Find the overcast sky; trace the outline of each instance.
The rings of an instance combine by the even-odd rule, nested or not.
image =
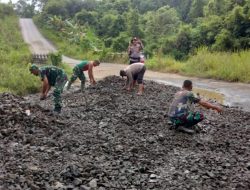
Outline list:
[[[8,3],[10,1],[8,0],[0,0],[1,3]],[[15,3],[19,0],[12,0],[12,3]]]

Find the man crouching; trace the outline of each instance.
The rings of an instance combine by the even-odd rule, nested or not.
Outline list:
[[[206,108],[211,109],[209,108],[216,110],[217,112],[221,112],[223,110],[218,106],[214,105],[210,103],[195,97],[192,91],[192,81],[188,80],[185,80],[182,87],[182,90],[178,91],[175,95],[174,99],[170,107],[168,115],[169,116],[171,121],[175,126],[177,130],[183,132],[191,134],[195,133],[193,129],[192,131],[192,126],[193,126],[200,122],[204,119],[204,115],[202,113],[198,112],[193,112],[192,109],[193,104],[197,103]]]

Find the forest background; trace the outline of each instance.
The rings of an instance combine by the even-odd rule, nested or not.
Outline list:
[[[250,45],[250,0],[32,0],[28,1],[24,0],[20,0],[16,3],[0,4],[0,16],[1,28],[6,27],[3,22],[9,22],[10,17],[16,14],[20,17],[28,18],[32,18],[45,36],[65,55],[78,59],[99,59],[105,62],[126,63],[128,62],[127,50],[130,39],[135,36],[140,38],[145,46],[144,53],[146,56],[146,64],[149,69],[156,70],[163,72],[173,72],[186,75],[218,79],[237,82],[250,82],[250,65],[249,61],[250,53],[249,49]],[[9,46],[7,42],[1,49],[5,49]],[[7,6],[10,12],[5,11]]]

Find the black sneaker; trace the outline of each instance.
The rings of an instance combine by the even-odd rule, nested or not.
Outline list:
[[[189,134],[193,134],[196,132],[193,130],[183,126],[179,126],[177,129],[177,131]]]

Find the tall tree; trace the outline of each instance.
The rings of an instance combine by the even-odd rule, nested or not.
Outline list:
[[[61,0],[60,2],[56,0],[50,0],[45,4],[44,8],[44,12],[49,15],[54,15],[58,16],[67,17],[67,9],[65,8],[66,6],[67,0]]]
[[[139,21],[139,14],[136,10],[132,10],[130,13],[129,11],[127,25],[128,33],[131,37],[135,36],[140,37],[142,38],[144,34],[143,33],[141,29],[140,30]]]
[[[145,29],[147,32],[147,34],[149,34],[160,37],[166,35],[170,35],[177,31],[179,26],[180,22],[179,18],[175,9],[168,6],[164,6],[156,11],[155,13],[151,12],[148,17],[148,22],[146,23],[147,25]]]
[[[26,0],[19,0],[15,5],[15,9],[18,15],[22,17],[28,18],[32,18],[35,14],[36,1],[32,0],[31,2],[27,2]]]
[[[205,15],[220,15],[224,14],[226,10],[226,6],[228,1],[226,0],[209,0],[209,1],[207,5],[207,6],[204,7],[204,11]]]
[[[203,11],[204,7],[207,3],[209,1],[205,0],[193,0],[192,3],[190,11],[188,15],[188,20],[191,21],[200,17],[203,17],[204,16],[204,12]]]

